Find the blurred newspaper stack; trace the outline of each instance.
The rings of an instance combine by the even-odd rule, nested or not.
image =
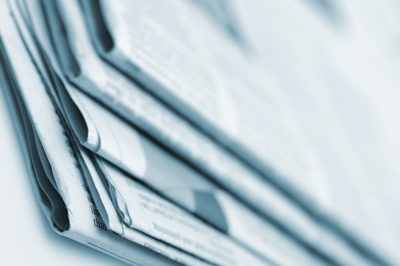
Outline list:
[[[399,89],[399,63],[400,3],[393,1],[263,0],[0,0],[0,85],[7,98],[31,173],[33,187],[44,212],[54,231],[133,265],[400,265],[400,230],[399,163],[400,148]]]

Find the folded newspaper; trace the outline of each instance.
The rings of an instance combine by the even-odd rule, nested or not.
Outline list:
[[[133,265],[400,265],[400,255],[396,250],[400,243],[395,226],[400,217],[388,208],[397,204],[396,189],[388,190],[399,170],[388,156],[382,156],[380,161],[374,161],[375,147],[369,147],[362,155],[357,148],[364,143],[354,140],[357,130],[368,130],[368,122],[360,122],[360,129],[347,126],[355,121],[342,119],[332,99],[332,87],[343,86],[351,88],[363,85],[357,75],[348,76],[338,51],[355,62],[359,59],[349,51],[361,45],[338,36],[340,16],[331,4],[312,6],[299,1],[213,0],[0,0],[0,86],[8,101],[30,170],[32,185],[45,215],[55,232]],[[381,73],[375,75],[375,83],[385,79],[387,91],[396,87],[398,81]],[[370,57],[386,67],[385,55],[377,54]],[[385,186],[375,185],[381,175],[385,177]],[[260,21],[276,26],[265,29]],[[335,97],[347,96],[342,89]],[[377,51],[375,46],[363,52]]]

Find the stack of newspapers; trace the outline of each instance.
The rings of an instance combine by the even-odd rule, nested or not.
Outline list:
[[[31,174],[31,182],[44,213],[55,232],[133,265],[215,265],[236,266],[400,265],[400,15],[400,2],[388,0],[121,0],[0,0],[0,86],[7,99]]]

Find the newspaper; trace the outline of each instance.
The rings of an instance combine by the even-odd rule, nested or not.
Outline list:
[[[369,0],[363,4],[363,11],[358,12],[359,1],[318,2],[235,0],[116,1],[102,0],[85,1],[73,0],[0,0],[0,86],[5,92],[31,173],[32,185],[46,217],[54,231],[131,264],[149,265],[396,265],[400,260],[396,247],[400,244],[395,225],[399,222],[397,189],[399,172],[396,159],[399,154],[397,92],[400,81],[394,70],[399,69],[394,44],[396,37],[394,2]],[[363,31],[360,26],[375,20],[378,31]],[[265,27],[260,21],[276,26]]]

